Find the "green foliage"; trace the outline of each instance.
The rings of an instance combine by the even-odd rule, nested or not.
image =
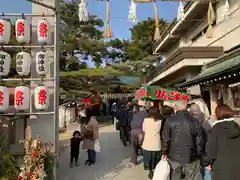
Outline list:
[[[16,161],[12,155],[9,152],[8,153],[4,147],[4,137],[1,137],[0,140],[0,180],[16,180],[16,178],[20,173],[20,169],[17,165]]]
[[[122,41],[118,39],[111,40],[108,44],[108,45],[120,50],[121,54],[121,55],[125,61],[140,61],[147,57],[152,55],[153,53],[153,45],[154,47],[155,43],[153,40],[153,38],[155,30],[155,23],[153,19],[149,18],[150,19],[139,22],[130,29],[131,33],[131,40],[129,41],[124,40]],[[166,29],[167,25],[166,21],[160,18],[159,23],[160,32],[162,32]]]
[[[83,64],[79,61],[72,61],[72,58],[70,58],[70,61],[65,61],[70,57],[77,55],[79,55],[83,60],[87,60],[90,56],[95,63],[96,66],[99,67],[102,61],[103,57],[105,57],[108,51],[105,44],[103,40],[103,32],[99,29],[104,26],[103,20],[94,15],[90,15],[89,21],[85,22],[79,22],[78,13],[78,2],[72,1],[74,2],[65,2],[61,12],[61,19],[68,25],[67,32],[60,42],[63,44],[62,47],[61,52],[63,52],[61,60],[61,70],[65,71],[78,70],[85,67],[86,64]]]

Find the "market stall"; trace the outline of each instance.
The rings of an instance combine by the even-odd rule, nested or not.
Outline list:
[[[135,95],[135,99],[140,100],[138,99],[143,99],[155,101],[163,100],[164,101],[184,101],[187,103],[189,103],[192,99],[191,95],[187,94],[188,93],[181,92],[174,90],[163,88],[155,86],[143,86],[138,90],[136,91]]]
[[[135,99],[139,101],[144,101],[142,100],[146,101],[144,102],[149,101],[147,102],[151,101],[153,106],[155,106],[161,109],[161,107],[164,103],[165,102],[169,102],[175,103],[180,101],[184,101],[188,104],[192,99],[191,95],[188,94],[184,92],[181,92],[174,90],[163,88],[156,86],[149,86],[145,85],[140,88],[140,89],[136,91],[135,95]],[[139,103],[141,104],[143,102]],[[148,103],[146,103],[146,104],[150,104]]]

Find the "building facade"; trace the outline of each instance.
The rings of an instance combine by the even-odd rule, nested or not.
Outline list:
[[[206,36],[206,32],[209,26],[207,15],[209,5],[208,1],[192,1],[185,4],[184,11],[184,17],[179,21],[174,22],[165,32],[162,36],[162,38],[156,45],[154,53],[162,55],[164,60],[159,75],[147,83],[150,85],[156,85],[176,87],[178,83],[186,86],[189,92],[193,92],[206,98],[211,100],[207,103],[212,115],[217,103],[216,97],[218,93],[211,83],[201,86],[200,85],[192,87],[188,83],[184,84],[185,82],[189,82],[202,72],[207,68],[214,64],[219,64],[214,61],[220,62],[224,58],[221,56],[232,57],[231,53],[234,49],[235,56],[236,54],[235,49],[239,46],[240,42],[238,37],[240,33],[240,21],[238,20],[240,17],[240,0],[229,0],[229,7],[226,6],[226,0],[217,0],[212,2],[214,13],[214,17],[212,27],[212,37],[210,38]],[[224,103],[230,104],[233,108],[238,109],[229,101],[234,101],[228,98],[230,93],[223,93]]]

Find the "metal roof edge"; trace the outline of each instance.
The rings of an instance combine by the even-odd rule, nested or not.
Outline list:
[[[211,62],[206,65],[206,69],[207,69],[214,66],[219,64],[225,61],[226,60],[228,60],[234,58],[238,56],[240,56],[240,48],[234,50],[233,51],[226,54],[218,58],[217,57],[215,61]],[[218,75],[222,73],[225,73],[229,71],[229,69],[228,69],[224,70],[224,71],[220,73],[216,73],[205,77],[201,77],[201,74],[204,74],[204,70],[201,72],[196,76],[192,79],[190,80],[176,85],[176,87],[189,86],[190,86],[199,81],[201,81],[207,79],[209,77],[213,77]],[[231,68],[231,70],[235,69],[235,71],[237,66],[238,66],[237,64],[235,67]]]

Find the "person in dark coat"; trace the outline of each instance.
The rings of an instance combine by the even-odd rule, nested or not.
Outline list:
[[[81,136],[80,132],[78,131],[74,131],[73,136],[71,139],[70,144],[70,166],[72,169],[73,165],[73,161],[75,161],[75,165],[78,166],[78,161],[80,146],[80,142],[84,139]]]
[[[168,157],[171,168],[172,168],[171,173],[171,180],[182,180],[180,179],[189,180],[202,180],[202,176],[200,170],[200,157],[202,156],[203,152],[204,145],[203,130],[200,123],[193,118],[187,110],[187,106],[185,102],[178,102],[175,108],[176,114],[167,119],[164,125],[162,133],[163,145],[162,150],[163,158]]]
[[[240,128],[238,124],[234,121],[233,117],[234,113],[232,109],[228,106],[223,104],[216,107],[215,113],[218,120],[214,123],[211,131],[208,137],[208,141],[207,141],[205,153],[203,159],[203,165],[206,166],[211,165],[212,176],[212,180],[240,180],[240,169],[239,171],[240,163],[240,158],[239,154],[240,150]]]
[[[124,146],[127,146],[127,142],[129,141],[128,130],[129,125],[128,124],[129,121],[128,116],[128,110],[125,106],[124,103],[120,103],[119,108],[117,110],[116,115],[116,119],[118,120],[120,131],[120,138]]]
[[[198,105],[194,103],[193,102],[190,106],[189,110],[191,115],[197,120],[199,121],[202,126],[202,127],[204,131],[204,138],[206,142],[208,134],[211,129],[211,126],[209,122],[207,122],[209,121],[205,119],[204,113],[203,113]]]
[[[162,131],[166,120],[171,117],[171,116],[175,114],[174,109],[171,107],[167,105],[164,105],[162,109],[162,125],[161,132],[160,133],[162,137]]]
[[[139,154],[140,151],[141,153],[141,148],[143,141],[143,137],[144,137],[142,128],[144,120],[147,116],[148,115],[145,108],[143,107],[141,107],[135,106],[135,108],[133,112],[131,123],[131,164],[133,165],[137,165],[137,158]]]

